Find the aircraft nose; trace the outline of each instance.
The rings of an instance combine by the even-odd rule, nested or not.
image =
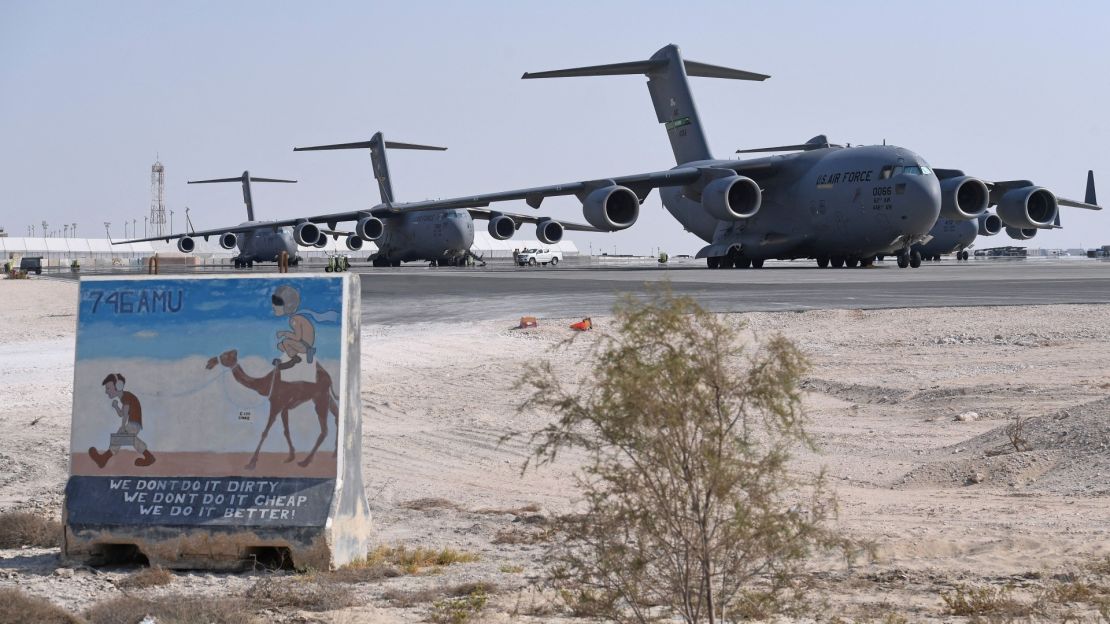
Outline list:
[[[916,176],[905,176],[899,181],[899,185],[904,184],[904,205],[903,223],[908,233],[917,234],[924,234],[930,231],[940,215],[941,201],[940,183],[934,175],[918,175]]]
[[[451,249],[457,249],[464,250],[469,249],[472,243],[472,233],[468,231],[465,219],[457,219],[453,221],[453,227],[445,228],[445,235],[447,247]]]

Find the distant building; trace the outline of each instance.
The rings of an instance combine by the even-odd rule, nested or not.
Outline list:
[[[0,226],[0,237],[7,237],[8,235],[2,226],[1,228]]]

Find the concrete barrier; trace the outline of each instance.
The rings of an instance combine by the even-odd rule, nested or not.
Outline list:
[[[352,275],[91,278],[81,279],[74,377],[70,477],[66,487],[63,555],[69,562],[95,565],[124,561],[143,561],[177,569],[238,569],[258,563],[324,569],[340,566],[366,554],[371,534],[371,520],[362,485],[359,377],[359,281]]]

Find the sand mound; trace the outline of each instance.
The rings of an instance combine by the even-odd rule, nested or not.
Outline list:
[[[1021,452],[1016,449],[1010,438],[1013,425],[1011,421],[958,444],[938,450],[936,455],[958,455],[921,466],[907,473],[899,485],[906,487],[965,486],[999,486],[1044,491],[1059,494],[1110,495],[1110,397],[1025,420],[1020,433],[1024,441]]]

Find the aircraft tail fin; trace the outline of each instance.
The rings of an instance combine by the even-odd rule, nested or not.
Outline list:
[[[678,46],[671,44],[659,49],[649,60],[530,73],[524,73],[523,79],[589,76],[629,75],[644,74],[648,76],[648,89],[653,102],[659,123],[665,124],[677,164],[712,158],[696,109],[687,78],[693,76],[758,81],[768,79],[768,75],[692,61],[683,59]]]
[[[244,200],[246,206],[248,221],[255,221],[250,183],[257,182],[296,183],[296,180],[256,177],[250,175],[248,171],[244,171],[241,177],[199,180],[186,182],[190,184],[221,183],[234,182],[241,182]]]
[[[440,147],[390,141],[385,141],[381,132],[376,132],[369,141],[294,148],[294,151],[310,151],[352,149],[370,149],[371,157],[375,178],[379,188],[382,203],[391,206],[394,200],[385,149],[400,149],[446,151],[447,147]]]
[[[1093,174],[1093,170],[1089,170],[1088,173],[1086,185],[1086,189],[1084,202],[1093,205],[1097,205],[1097,201],[1094,177]]]

